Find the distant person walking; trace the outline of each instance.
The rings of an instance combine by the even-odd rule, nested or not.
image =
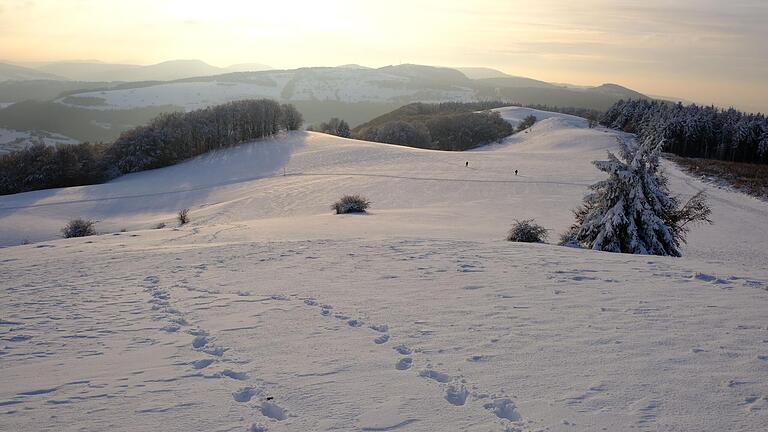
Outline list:
[[[518,170],[516,169],[514,172],[516,177],[518,174]]]
[[[466,167],[468,167],[468,163],[470,162],[466,161],[465,166]]]

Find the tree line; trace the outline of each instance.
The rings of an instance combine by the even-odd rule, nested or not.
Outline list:
[[[422,148],[453,151],[461,151],[499,140],[514,133],[514,128],[497,113],[488,110],[502,106],[509,106],[508,103],[490,101],[465,103],[452,102],[432,104],[420,103],[409,104],[355,128],[352,132],[352,137],[364,140]]]
[[[720,109],[713,106],[686,105],[660,101],[638,100],[623,100],[618,102],[603,115],[601,122],[605,126],[637,134],[640,141],[650,140],[654,142],[663,142],[665,151],[681,156],[741,162],[760,163],[768,163],[768,119],[762,114],[749,114],[733,109]]]
[[[123,174],[164,167],[213,150],[230,147],[246,142],[274,135],[283,130],[298,130],[303,122],[302,116],[291,104],[283,104],[267,99],[237,101],[193,111],[162,114],[145,126],[138,127],[125,132],[112,144],[96,144],[86,143],[53,147],[38,144],[0,157],[0,195],[50,188],[76,186],[103,182]]]

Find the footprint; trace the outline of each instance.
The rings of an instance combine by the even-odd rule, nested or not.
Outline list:
[[[397,370],[405,370],[409,369],[412,365],[413,361],[411,357],[406,357],[401,359],[400,359],[395,366]]]
[[[356,319],[351,319],[347,321],[347,324],[352,327],[361,327],[363,324],[364,323],[360,320]]]
[[[285,420],[287,417],[285,410],[276,404],[272,402],[268,401],[263,401],[260,407],[261,412],[264,416],[280,421]]]
[[[387,342],[389,340],[390,336],[388,334],[384,334],[375,338],[374,341],[377,344],[383,344]]]
[[[419,376],[430,379],[434,380],[441,383],[446,383],[450,381],[451,377],[444,373],[439,372],[432,370],[423,370],[419,372]]]
[[[400,354],[403,355],[408,355],[412,353],[412,350],[408,347],[404,345],[400,344],[392,348],[395,350]]]
[[[168,333],[173,333],[178,332],[178,331],[180,328],[180,326],[175,324],[170,324],[161,328],[160,330],[165,332]]]
[[[446,390],[445,399],[450,403],[457,406],[462,406],[465,404],[467,397],[469,393],[465,386],[461,385],[450,385]]]
[[[257,390],[252,387],[246,387],[232,393],[233,399],[237,402],[246,402],[250,401],[253,396],[257,394]]]
[[[260,424],[252,424],[248,431],[249,432],[269,432],[268,428],[267,427]]]
[[[160,280],[159,277],[155,276],[146,276],[144,280],[145,286],[150,287],[159,284]]]
[[[483,355],[474,355],[467,358],[467,361],[472,362],[484,362],[489,360],[491,356]]]
[[[207,337],[205,336],[196,336],[192,343],[193,348],[198,349],[203,347],[207,345],[209,341]]]
[[[204,349],[201,351],[207,354],[219,357],[223,356],[223,354],[230,348],[222,347],[212,347]]]
[[[227,369],[219,373],[219,375],[222,376],[241,381],[246,380],[249,378],[248,374],[244,372],[238,372]]]
[[[384,324],[372,324],[368,326],[370,327],[369,328],[373,330],[381,333],[385,333],[388,332],[388,325]]]
[[[194,369],[202,369],[207,367],[214,363],[216,361],[213,359],[202,359],[200,360],[196,360],[191,363]]]
[[[506,419],[512,421],[521,421],[522,419],[513,402],[507,398],[502,399],[498,399],[483,405],[484,408],[494,413],[497,417]]]
[[[311,306],[315,306],[317,305],[317,301],[313,299],[305,299],[304,302],[307,305]]]

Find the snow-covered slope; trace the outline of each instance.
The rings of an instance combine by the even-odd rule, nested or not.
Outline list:
[[[464,153],[437,152],[349,140],[313,133],[299,133],[204,156],[173,167],[125,176],[109,184],[0,196],[0,238],[5,244],[50,238],[72,217],[99,218],[98,228],[111,234],[81,239],[57,240],[0,249],[0,370],[0,422],[9,430],[155,430],[285,431],[378,430],[428,431],[764,430],[768,425],[768,344],[764,317],[768,306],[767,204],[706,186],[670,167],[674,189],[686,195],[705,187],[712,196],[714,226],[695,228],[683,259],[599,253],[547,245],[512,244],[502,240],[511,220],[534,217],[557,234],[571,222],[569,211],[599,174],[589,163],[628,135],[587,127],[582,119],[515,108],[501,110],[510,121],[532,113],[542,120],[529,130],[492,147]],[[369,215],[332,216],[327,206],[343,193],[362,193],[374,202]],[[192,222],[181,228],[148,229],[162,221],[172,227],[175,210],[189,206]]]
[[[0,128],[0,155],[13,151],[25,148],[35,143],[41,143],[52,146],[63,144],[76,144],[78,141],[63,135],[42,131],[21,131],[10,129]]]
[[[389,103],[419,101],[425,102],[440,101],[463,101],[476,99],[475,92],[469,88],[470,81],[457,71],[411,65],[403,65],[380,69],[340,68],[307,68],[283,71],[266,71],[253,74],[234,74],[206,79],[167,83],[145,87],[80,93],[72,96],[82,98],[98,98],[99,104],[89,107],[95,109],[124,109],[151,106],[174,105],[190,110],[239,99],[264,97],[292,101],[320,101]],[[69,104],[64,97],[58,103]],[[445,71],[453,71],[457,77]],[[425,75],[431,71],[434,75]]]

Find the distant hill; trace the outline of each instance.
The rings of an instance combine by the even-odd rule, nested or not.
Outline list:
[[[648,99],[648,96],[647,96],[635,91],[619,85],[607,83],[596,87],[588,88],[584,91],[590,92],[599,93],[612,96],[619,98],[626,99]]]
[[[526,105],[545,105],[551,107],[568,107],[604,111],[621,99],[640,99],[646,96],[616,84],[607,84],[596,87],[568,88],[524,77],[506,76],[492,78],[472,79],[457,69],[410,64],[387,66],[375,69],[351,65],[339,67],[311,67],[287,70],[250,71],[209,74],[221,69],[196,60],[167,62],[151,66],[131,67],[109,73],[100,65],[103,82],[95,83],[68,81],[11,81],[0,84],[0,102],[20,102],[26,99],[48,101],[42,105],[24,104],[0,110],[0,125],[13,129],[37,129],[60,133],[82,141],[114,140],[121,131],[138,124],[149,115],[165,110],[191,110],[242,99],[267,98],[294,104],[304,115],[307,124],[325,121],[332,117],[343,118],[353,127],[409,103],[496,101]],[[194,75],[169,81],[168,77]],[[258,66],[241,65],[234,67],[247,69]],[[47,119],[35,113],[45,110]],[[76,66],[69,66],[70,71],[77,70]]]
[[[245,63],[241,64],[232,65],[223,69],[227,72],[231,73],[240,72],[252,72],[269,70],[273,69],[272,67],[264,64],[258,63]]]
[[[484,67],[458,67],[453,69],[455,69],[461,72],[466,76],[471,79],[478,79],[497,78],[512,77],[512,75],[507,74],[501,71],[495,69]]]
[[[369,67],[368,67],[357,64],[346,64],[342,65],[336,66],[337,68],[354,69],[362,69],[367,70],[374,69]]]
[[[128,69],[136,66],[125,64],[112,64],[99,62],[83,61],[76,61],[72,62],[59,62],[40,65],[35,68],[39,70],[75,81],[112,81],[103,79],[104,76],[118,70]]]
[[[62,80],[65,78],[53,74],[29,68],[4,63],[0,63],[0,81],[22,80]]]
[[[524,77],[508,76],[502,77],[478,79],[474,80],[478,86],[487,87],[519,88],[559,88],[558,86],[542,81]]]
[[[115,81],[137,82],[142,81],[171,81],[186,78],[208,76],[236,72],[248,72],[272,69],[265,65],[257,63],[249,63],[233,65],[225,68],[216,67],[199,60],[173,60],[146,66],[123,64],[114,64],[98,62],[60,62],[37,66],[38,70],[72,80],[108,82]]]
[[[471,80],[458,70],[449,68],[428,66],[411,64],[403,64],[401,65],[387,66],[377,69],[379,72],[412,79],[416,84],[420,83],[426,85],[440,85],[438,86],[448,85],[467,86],[471,85]]]

